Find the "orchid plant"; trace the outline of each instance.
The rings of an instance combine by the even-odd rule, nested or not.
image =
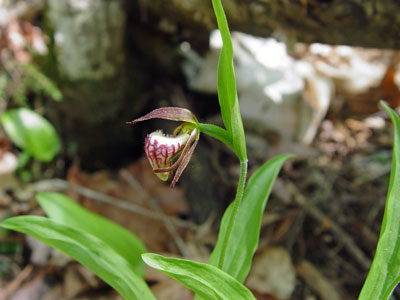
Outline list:
[[[268,161],[252,174],[246,185],[247,159],[245,136],[240,113],[233,67],[233,49],[226,18],[220,0],[211,0],[222,37],[223,45],[218,66],[218,96],[224,128],[209,124],[200,123],[192,112],[184,108],[171,107],[157,108],[144,116],[127,123],[132,125],[142,121],[158,118],[182,122],[170,135],[166,135],[159,130],[149,134],[145,141],[145,152],[154,173],[163,181],[170,179],[172,188],[176,184],[189,162],[199,140],[200,133],[208,134],[226,144],[237,156],[240,162],[241,170],[235,199],[223,214],[217,241],[208,264],[182,259],[164,257],[156,254],[146,253],[146,248],[134,235],[118,225],[81,207],[64,195],[56,193],[40,193],[36,197],[49,218],[34,216],[21,216],[8,219],[0,223],[2,227],[25,233],[71,256],[95,273],[114,288],[127,300],[151,300],[155,299],[148,286],[142,277],[144,271],[143,262],[182,283],[196,294],[196,299],[215,300],[255,300],[254,295],[243,284],[249,272],[253,256],[257,248],[262,218],[273,184],[283,164],[292,155],[281,155]],[[370,272],[358,300],[376,299],[381,300],[389,298],[394,288],[400,280],[400,158],[400,119],[394,111],[384,105],[395,126],[395,134],[392,169],[385,212],[376,253]]]
[[[145,142],[145,152],[153,171],[161,180],[165,181],[172,178],[173,170],[177,170],[172,180],[171,187],[174,187],[189,162],[198,142],[200,133],[199,128],[199,124],[193,113],[186,109],[174,107],[167,107],[154,110],[146,115],[128,123],[129,124],[135,124],[138,122],[154,118],[158,118],[184,122],[175,129],[172,136],[167,136],[160,130],[155,131],[147,136]],[[177,157],[177,161],[173,162]]]

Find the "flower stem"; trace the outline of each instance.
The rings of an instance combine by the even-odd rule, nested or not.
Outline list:
[[[233,203],[233,207],[232,212],[230,216],[229,222],[226,234],[224,238],[223,244],[220,257],[219,256],[218,268],[222,270],[224,262],[226,253],[229,240],[238,211],[241,201],[242,201],[244,189],[246,181],[247,167],[248,165],[247,160],[241,162],[241,169],[239,181],[236,194],[235,199]]]

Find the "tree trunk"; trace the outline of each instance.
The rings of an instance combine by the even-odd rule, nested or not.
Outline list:
[[[400,2],[396,0],[296,0],[222,0],[231,30],[235,30],[261,36],[270,36],[285,37],[291,41],[297,41],[309,43],[316,42],[331,44],[343,44],[355,46],[400,49],[400,19],[397,14],[400,10]],[[212,29],[217,27],[211,6],[211,1],[201,0],[160,0],[156,1],[150,0],[141,0],[142,9],[146,10],[189,28],[194,26]]]
[[[48,0],[46,15],[50,25],[48,32],[53,41],[47,61],[52,76],[58,78],[58,83],[64,95],[64,102],[53,104],[52,120],[58,128],[68,149],[76,151],[85,166],[91,168],[98,168],[121,165],[126,160],[132,160],[141,150],[142,139],[136,126],[129,126],[125,123],[135,118],[149,101],[159,98],[168,98],[168,91],[163,91],[163,83],[176,81],[176,77],[180,78],[177,45],[165,39],[165,33],[152,30],[154,26],[151,20],[146,23],[136,1],[114,0]]]
[[[50,25],[54,42],[49,59],[53,59],[50,64],[53,72],[57,74],[59,85],[64,95],[64,102],[52,104],[53,114],[53,121],[63,137],[69,156],[77,152],[82,159],[83,164],[90,168],[98,168],[120,162],[123,155],[129,155],[130,146],[134,146],[135,141],[132,135],[132,126],[127,126],[126,122],[133,119],[143,105],[140,100],[143,93],[143,87],[142,83],[146,78],[140,68],[130,68],[138,59],[134,57],[128,57],[125,45],[125,39],[127,24],[123,1],[117,0],[73,1],[69,0],[49,0],[47,15]]]

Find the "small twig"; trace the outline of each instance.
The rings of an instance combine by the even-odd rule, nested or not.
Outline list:
[[[186,221],[164,215],[164,214],[147,209],[140,206],[134,203],[124,201],[114,197],[104,194],[82,186],[74,184],[68,183],[67,181],[60,179],[51,179],[49,180],[45,180],[34,184],[34,191],[38,192],[51,191],[59,191],[72,190],[88,198],[92,199],[96,201],[113,205],[120,208],[125,209],[138,214],[154,219],[167,223],[171,223],[177,226],[187,228],[194,229],[198,226],[191,222]]]
[[[4,289],[0,291],[0,300],[5,300],[13,294],[20,286],[23,282],[31,273],[33,269],[32,265],[28,264],[23,270],[16,278],[7,285]]]
[[[124,180],[133,188],[144,198],[150,199],[150,203],[154,209],[161,213],[162,211],[158,203],[143,187],[136,179],[132,174],[127,171],[123,169],[120,173]],[[188,258],[191,256],[183,240],[178,233],[174,225],[169,219],[165,224],[168,231],[174,239],[176,245],[179,250],[184,258]]]
[[[308,261],[305,260],[301,262],[296,266],[296,272],[301,279],[305,281],[308,286],[311,287],[322,300],[338,300],[343,299],[342,295],[341,295],[339,290],[333,286],[331,281],[326,278],[317,268]]]
[[[286,185],[291,192],[296,203],[303,208],[313,217],[319,221],[327,224],[330,228],[340,239],[349,252],[353,255],[359,264],[366,270],[370,269],[371,261],[356,244],[350,236],[339,226],[314,205],[308,202],[304,196],[300,192],[294,184],[287,182]]]

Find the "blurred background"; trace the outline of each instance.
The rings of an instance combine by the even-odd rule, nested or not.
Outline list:
[[[222,44],[211,6],[211,0],[0,0],[0,219],[25,214],[44,215],[34,196],[39,191],[61,191],[83,206],[120,224],[140,237],[149,251],[206,262],[215,244],[222,212],[234,197],[239,171],[239,164],[233,153],[220,142],[203,135],[189,165],[174,190],[154,176],[144,154],[144,140],[147,134],[159,128],[171,133],[178,124],[170,121],[153,120],[133,126],[125,124],[157,107],[176,106],[188,108],[203,122],[222,125],[217,96],[217,63]],[[271,157],[283,153],[294,153],[296,157],[285,164],[275,185],[263,219],[259,248],[246,284],[259,300],[331,300],[356,298],[368,271],[379,234],[391,164],[392,128],[387,115],[378,104],[381,99],[393,108],[400,106],[399,3],[394,0],[375,1],[277,0],[223,0],[232,35],[238,92],[247,140],[250,174]],[[112,300],[123,299],[93,274],[69,258],[31,238],[0,228],[0,300],[50,300],[69,299]],[[177,282],[149,269],[146,278],[158,300],[191,300],[194,296]],[[396,292],[392,299],[400,299]]]

